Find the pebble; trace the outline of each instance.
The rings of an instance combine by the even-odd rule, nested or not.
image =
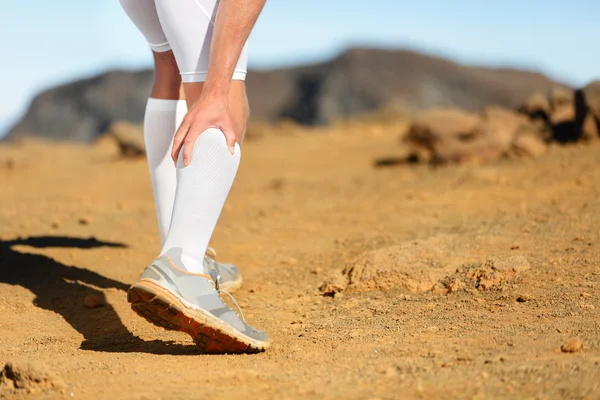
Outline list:
[[[533,300],[533,298],[530,294],[526,293],[524,293],[517,297],[516,301],[521,303],[526,302]]]
[[[299,261],[295,258],[293,257],[289,257],[282,260],[281,259],[281,264],[288,265],[296,265],[298,262]]]
[[[583,348],[583,344],[580,338],[578,337],[574,337],[569,339],[561,346],[561,351],[567,353],[573,353],[578,352]]]
[[[90,217],[82,217],[78,219],[78,223],[81,225],[88,225],[94,220]]]
[[[85,306],[91,309],[91,308],[95,308],[100,307],[106,305],[106,303],[105,299],[95,294],[91,294],[91,295],[86,296],[84,300]]]

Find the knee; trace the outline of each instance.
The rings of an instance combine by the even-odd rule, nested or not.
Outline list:
[[[174,56],[171,50],[166,52],[153,52],[155,69],[154,82],[152,93],[152,97],[174,99],[178,99],[183,98],[182,94],[183,92],[181,78]]]

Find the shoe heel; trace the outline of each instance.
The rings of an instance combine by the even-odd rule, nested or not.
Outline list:
[[[183,317],[183,312],[177,305],[172,303],[169,298],[152,287],[137,283],[130,287],[128,291],[128,302],[130,302],[132,310],[148,321],[159,327],[169,330],[182,330],[180,326],[176,323],[178,318]]]

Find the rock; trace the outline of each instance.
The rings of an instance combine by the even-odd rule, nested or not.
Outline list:
[[[533,118],[538,118],[547,119],[551,111],[550,103],[546,97],[543,93],[538,91],[529,96],[521,108],[521,111]]]
[[[520,130],[532,125],[525,116],[516,113],[506,108],[495,106],[485,108],[483,112],[484,124],[483,126],[484,134],[489,140],[489,141],[498,145],[502,151],[508,150]]]
[[[550,107],[554,110],[564,106],[570,106],[574,104],[574,97],[575,95],[572,89],[561,86],[555,86],[550,90],[549,95],[549,99]]]
[[[512,281],[521,273],[531,268],[529,262],[524,256],[512,256],[507,258],[489,257],[484,263],[478,264],[464,264],[457,269],[456,272],[443,278],[437,282],[436,286],[439,291],[445,289],[449,292],[452,287],[460,287],[461,290],[468,290],[472,288],[482,291],[495,290],[500,289],[506,284]],[[459,281],[463,283],[462,287],[456,285]]]
[[[288,265],[295,265],[298,263],[298,259],[297,259],[293,257],[288,257],[282,260],[281,259],[281,264]]]
[[[78,223],[81,225],[88,225],[93,222],[93,218],[91,217],[87,217],[81,217],[78,219]]]
[[[459,109],[448,108],[446,109],[434,109],[426,111],[420,113],[413,119],[403,140],[410,146],[424,149],[434,155],[450,143],[473,138],[480,135],[482,120],[478,115]]]
[[[432,162],[438,164],[455,163],[464,164],[468,163],[473,164],[481,164],[499,159],[504,155],[504,150],[501,144],[494,141],[486,137],[479,137],[466,142],[455,141],[451,142],[444,146],[439,148],[434,155]]]
[[[600,139],[600,121],[596,119],[592,113],[588,112],[584,119],[582,130],[581,139],[585,141],[592,141]]]
[[[121,157],[137,157],[145,155],[146,150],[145,145],[142,126],[124,121],[118,121],[113,123],[105,134],[113,139],[118,146]]]
[[[106,300],[103,296],[99,296],[95,294],[92,294],[85,297],[84,302],[85,306],[91,309],[92,308],[102,307],[102,306],[106,305]]]
[[[567,353],[572,353],[581,351],[583,347],[583,343],[579,337],[575,337],[568,339],[561,347],[561,351]]]
[[[576,116],[575,107],[573,103],[569,104],[562,104],[553,110],[550,116],[550,121],[552,125],[556,125],[565,123],[574,122]]]
[[[410,241],[397,246],[367,252],[358,257],[348,264],[342,273],[343,279],[332,287],[331,282],[327,280],[321,287],[321,291],[328,290],[338,290],[358,291],[399,289],[409,292],[425,292],[431,290],[438,279],[456,269],[456,265],[445,261],[447,254],[455,248],[457,241],[454,236],[446,235],[440,235],[426,240]]]
[[[519,157],[524,156],[533,157],[537,157],[547,152],[547,144],[541,139],[537,136],[531,133],[523,133],[518,135],[512,145],[510,152],[510,154]]]
[[[449,138],[476,136],[480,133],[480,129],[482,122],[481,117],[476,114],[461,109],[453,108],[440,108],[422,112],[415,117],[410,127],[410,132],[416,141],[422,140],[428,144],[433,140],[442,140]]]
[[[597,80],[586,85],[582,90],[584,98],[585,103],[590,112],[593,114],[596,120],[600,120],[600,80]]]
[[[492,106],[485,108],[481,116],[461,110],[451,109],[437,109],[422,113],[413,120],[404,139],[410,149],[411,159],[436,163],[483,163],[496,160],[507,155],[527,156],[538,156],[546,151],[546,146],[542,139],[542,130],[524,116],[502,107]],[[546,122],[542,121],[544,127],[546,131]]]
[[[476,139],[481,137],[483,119],[476,114],[460,109],[446,108],[444,109],[434,109],[422,112],[413,119],[403,140],[408,146],[413,156],[421,161],[429,161],[437,163],[457,162],[464,161],[472,154],[478,153],[470,150]],[[475,147],[481,147],[481,142],[476,142]]]
[[[346,276],[340,274],[329,279],[322,283],[319,289],[322,292],[323,296],[333,297],[337,294],[345,290],[347,286],[347,281]]]
[[[531,266],[528,260],[525,256],[520,255],[510,256],[511,257],[503,258],[489,257],[486,263],[490,265],[493,269],[501,271],[513,271],[517,273],[529,270]]]
[[[530,294],[526,293],[524,293],[517,297],[516,301],[521,303],[531,301],[533,298]]]
[[[42,364],[38,362],[30,362],[12,361],[5,364],[4,368],[0,373],[0,389],[21,389],[30,392],[48,391],[51,390],[64,391],[67,387],[66,383],[55,374]]]

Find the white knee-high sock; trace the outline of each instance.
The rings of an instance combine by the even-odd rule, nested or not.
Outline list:
[[[224,134],[220,130],[212,128],[203,132],[195,142],[190,164],[184,168],[181,154],[177,164],[177,186],[171,224],[165,243],[162,250],[162,254],[174,252],[181,254],[181,258],[187,270],[194,273],[204,273],[203,260],[206,249],[234,180],[239,165],[241,152],[240,147],[236,144],[233,156],[229,152]]]
[[[176,171],[171,155],[172,144],[174,135],[187,111],[186,100],[173,100],[149,98],[147,103],[144,121],[144,134],[147,156],[155,203],[162,247],[164,243],[169,229],[177,184]]]

